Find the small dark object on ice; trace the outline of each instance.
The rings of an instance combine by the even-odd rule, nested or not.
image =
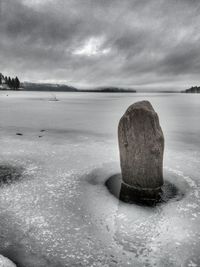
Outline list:
[[[22,133],[16,133],[16,135],[20,136],[24,136],[23,135]]]
[[[52,95],[52,98],[48,100],[51,101],[55,101],[56,102],[60,100],[58,99],[57,99],[56,95]]]
[[[38,135],[39,138],[44,137],[40,135],[39,137]]]
[[[47,131],[43,129],[41,130],[40,131],[40,132],[44,132]]]

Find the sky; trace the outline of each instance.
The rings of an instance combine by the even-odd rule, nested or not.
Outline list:
[[[6,75],[18,76],[21,81],[42,82],[62,83],[81,88],[89,88],[105,86],[112,86],[130,88],[134,88],[138,90],[177,90],[187,88],[193,85],[200,85],[200,0],[194,0],[0,0],[0,72]]]

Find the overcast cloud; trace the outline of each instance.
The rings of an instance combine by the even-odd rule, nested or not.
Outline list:
[[[200,85],[200,0],[194,0],[0,0],[0,72],[9,75],[18,75],[21,80],[51,82],[59,82],[81,87],[105,86],[103,85],[130,87],[136,88],[175,89],[186,88],[192,85]]]

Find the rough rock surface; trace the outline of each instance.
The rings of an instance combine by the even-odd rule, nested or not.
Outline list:
[[[147,196],[151,191],[159,190],[163,183],[163,163],[164,141],[163,133],[159,123],[159,119],[150,102],[146,101],[141,101],[130,106],[120,120],[118,128],[118,133],[120,156],[122,175],[123,182],[127,185],[132,187],[139,191],[142,190],[147,192]]]
[[[0,267],[16,267],[16,265],[11,261],[7,258],[1,255],[0,256]]]

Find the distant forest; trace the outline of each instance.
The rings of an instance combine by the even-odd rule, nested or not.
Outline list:
[[[18,77],[13,78],[9,76],[4,76],[1,72],[0,74],[0,89],[3,90],[19,90],[20,88],[20,82],[18,78]]]
[[[186,93],[200,93],[200,86],[194,86],[184,91]]]

